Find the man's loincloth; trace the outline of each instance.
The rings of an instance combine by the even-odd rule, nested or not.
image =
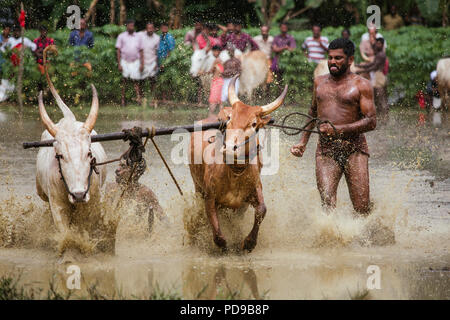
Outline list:
[[[351,154],[358,152],[370,156],[369,154],[368,147],[365,136],[362,134],[358,134],[360,135],[350,137],[335,139],[337,138],[329,138],[322,136],[319,139],[316,151],[316,156],[325,156],[333,159],[344,169]]]

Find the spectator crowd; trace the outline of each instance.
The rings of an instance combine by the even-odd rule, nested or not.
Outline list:
[[[225,25],[196,21],[192,30],[186,33],[183,43],[195,49],[204,49],[207,53],[211,52],[215,59],[213,66],[208,72],[211,77],[209,102],[211,114],[228,99],[228,86],[232,78],[241,72],[242,56],[246,51],[260,50],[265,54],[270,72],[268,73],[266,83],[270,84],[276,79],[282,79],[283,71],[279,64],[280,56],[284,51],[294,51],[298,46],[293,36],[289,34],[288,25],[284,23],[279,24],[279,34],[275,36],[270,35],[270,27],[265,25],[261,26],[259,35],[254,38],[242,31],[242,23],[238,21],[230,21]],[[117,56],[117,67],[122,76],[121,97],[121,105],[126,106],[125,95],[127,85],[132,84],[135,90],[136,102],[142,104],[144,97],[144,88],[148,86],[152,93],[159,73],[164,72],[165,62],[175,48],[175,40],[166,23],[159,24],[160,34],[155,33],[158,31],[154,23],[148,22],[142,31],[136,31],[134,20],[126,20],[126,30],[118,35],[115,44]],[[386,88],[389,63],[385,52],[388,44],[373,25],[361,38],[359,48],[364,63],[356,65],[357,73],[371,80],[375,90],[376,103],[383,110],[387,110],[387,97]],[[54,39],[47,36],[48,29],[43,25],[39,27],[40,36],[33,40],[21,36],[21,27],[5,25],[0,36],[0,72],[4,60],[1,53],[8,49],[13,51],[11,58],[13,65],[19,65],[19,51],[23,47],[31,50],[34,54],[39,71],[44,74],[43,50],[54,43]],[[321,25],[313,24],[311,36],[307,37],[300,46],[309,62],[318,63],[327,57],[329,39],[322,34]],[[84,46],[92,49],[95,44],[93,33],[89,30],[85,20],[81,19],[79,29],[71,31],[67,44],[75,47]],[[389,13],[383,19],[386,29],[394,29],[403,25],[402,17],[397,14],[395,6],[392,6]],[[89,61],[82,61],[80,55],[75,54],[74,60],[79,62],[91,72],[92,67]],[[221,61],[220,54],[225,49],[231,58],[226,61]],[[342,38],[351,40],[351,32],[346,28],[342,33]],[[167,92],[162,92],[162,101],[167,98]],[[237,81],[236,90],[240,89]]]

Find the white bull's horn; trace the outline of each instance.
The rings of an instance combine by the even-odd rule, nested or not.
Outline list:
[[[279,107],[280,107],[284,100],[287,93],[288,87],[288,85],[285,85],[285,87],[282,93],[281,94],[276,100],[269,104],[264,106],[261,106],[262,110],[263,116],[267,115],[274,111]]]
[[[238,75],[234,76],[229,85],[228,90],[228,98],[231,105],[232,106],[237,102],[239,102],[240,101],[238,97],[235,92],[235,84],[236,80],[238,77]]]
[[[47,56],[47,51],[51,51],[55,53],[57,56],[58,52],[57,49],[55,45],[51,45],[44,49],[43,56],[45,72],[46,77],[50,90],[60,109],[63,113],[64,117],[74,119],[76,118],[70,109],[63,101],[59,95],[52,82],[50,78],[48,73]]]
[[[41,120],[48,131],[54,138],[57,132],[57,128],[48,115],[44,106],[43,99],[43,93],[41,90],[38,97],[39,109],[39,111]]]
[[[91,107],[90,112],[84,124],[84,127],[90,132],[92,131],[95,125],[97,119],[99,107],[99,103],[98,98],[97,91],[94,85],[92,83],[91,86],[93,93],[92,103]]]

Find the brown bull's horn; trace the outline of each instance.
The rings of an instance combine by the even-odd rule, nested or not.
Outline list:
[[[267,115],[274,111],[279,107],[280,107],[284,100],[287,93],[288,87],[288,85],[286,85],[283,91],[279,97],[276,100],[269,104],[264,106],[261,106],[262,110],[263,116]]]
[[[48,115],[44,106],[43,99],[43,93],[41,90],[38,97],[39,109],[39,111],[41,120],[48,131],[54,138],[57,132],[57,128]]]
[[[50,90],[60,109],[63,113],[64,117],[69,118],[75,119],[75,117],[71,110],[69,108],[63,101],[59,95],[52,82],[50,78],[48,73],[47,56],[47,51],[51,51],[57,55],[58,53],[57,49],[55,45],[51,45],[47,47],[46,47],[43,52],[43,57],[45,72],[46,77]]]
[[[99,103],[98,98],[97,91],[94,85],[92,83],[91,86],[93,93],[92,103],[91,107],[90,112],[84,124],[84,127],[90,132],[92,131],[95,125],[97,119],[99,107]]]
[[[237,102],[239,102],[240,101],[238,97],[235,92],[235,84],[236,80],[238,77],[238,75],[234,76],[229,85],[228,90],[228,98],[231,105],[232,106]]]

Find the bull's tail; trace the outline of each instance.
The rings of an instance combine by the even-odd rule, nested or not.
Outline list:
[[[50,51],[57,55],[58,53],[57,47],[55,45],[51,45],[47,47],[46,47],[43,52],[43,59],[46,79],[51,92],[57,103],[65,118],[75,119],[75,116],[69,108],[62,100],[56,90],[49,76],[48,71],[47,56],[47,52]]]

